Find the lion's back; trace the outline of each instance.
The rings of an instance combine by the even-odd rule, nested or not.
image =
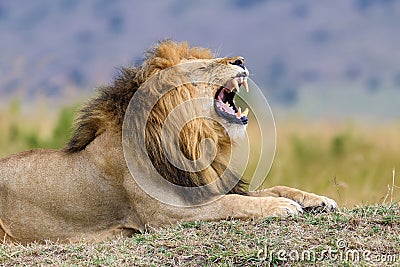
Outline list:
[[[44,168],[52,165],[52,160],[54,155],[56,155],[61,152],[54,150],[38,149],[34,149],[10,155],[10,156],[0,159],[0,180],[4,182],[9,180],[18,178],[20,176],[31,176],[28,174],[33,174],[37,175],[37,171]]]

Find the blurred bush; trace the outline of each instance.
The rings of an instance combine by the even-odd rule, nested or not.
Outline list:
[[[38,148],[46,148],[57,149],[63,147],[70,136],[72,131],[72,127],[77,108],[77,105],[70,106],[62,108],[57,115],[53,118],[49,116],[37,114],[34,111],[33,114],[23,114],[20,103],[14,100],[6,110],[0,112],[0,129],[3,134],[0,137],[0,146],[1,144],[0,156],[4,156],[10,153],[17,152],[22,150]]]

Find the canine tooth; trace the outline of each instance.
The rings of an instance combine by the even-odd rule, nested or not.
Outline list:
[[[236,79],[232,79],[232,82],[233,86],[237,91],[238,93],[240,91],[239,87],[238,82]]]
[[[242,113],[242,115],[247,116],[248,116],[248,113],[249,111],[247,107]]]
[[[242,114],[241,109],[241,107],[238,108],[237,116],[240,118]]]
[[[247,77],[245,78],[244,79],[242,84],[248,94],[249,90],[247,81]]]
[[[234,78],[239,82],[237,83],[242,83],[243,81],[243,77],[238,77]]]

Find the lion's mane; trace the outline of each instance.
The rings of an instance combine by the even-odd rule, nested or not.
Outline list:
[[[173,166],[166,158],[161,143],[161,128],[169,112],[180,103],[195,97],[195,91],[189,84],[175,89],[161,98],[151,112],[146,125],[146,146],[149,157],[157,171],[168,181],[181,186],[196,187],[208,184],[219,178],[225,171],[226,182],[220,183],[215,195],[225,191],[227,187],[231,187],[233,181],[240,181],[230,192],[234,193],[244,193],[246,183],[239,179],[233,171],[227,169],[231,151],[231,140],[222,127],[214,121],[201,118],[191,121],[184,126],[179,135],[180,150],[188,159],[193,160],[198,158],[200,153],[199,144],[205,138],[211,139],[217,146],[217,155],[210,167],[198,172],[187,172]],[[160,71],[179,64],[184,60],[203,59],[210,59],[214,57],[210,50],[196,47],[190,48],[187,43],[178,43],[168,40],[160,43],[148,51],[143,62],[140,66],[121,68],[119,74],[111,85],[98,88],[98,95],[87,103],[80,111],[75,124],[75,129],[71,138],[64,149],[65,153],[75,153],[84,149],[98,136],[108,129],[120,134],[126,110],[131,99],[140,86],[151,77]],[[190,196],[194,199],[199,196]]]

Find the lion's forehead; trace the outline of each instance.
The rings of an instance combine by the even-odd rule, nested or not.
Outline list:
[[[180,61],[180,64],[186,65],[190,65],[189,69],[193,68],[194,69],[200,69],[206,71],[214,71],[218,74],[224,75],[224,74],[228,75],[228,73],[232,74],[245,73],[248,77],[249,72],[245,65],[245,61],[244,57],[240,56],[236,56],[234,57],[224,57],[208,59],[184,59]],[[242,64],[236,64],[239,60]]]
[[[235,56],[233,57],[221,57],[209,59],[194,59],[196,58],[189,59],[185,58],[180,61],[180,63],[194,63],[196,62],[201,63],[205,63],[216,62],[222,64],[229,65],[233,64],[236,60],[241,60],[244,62],[245,62],[245,58],[241,56]]]

